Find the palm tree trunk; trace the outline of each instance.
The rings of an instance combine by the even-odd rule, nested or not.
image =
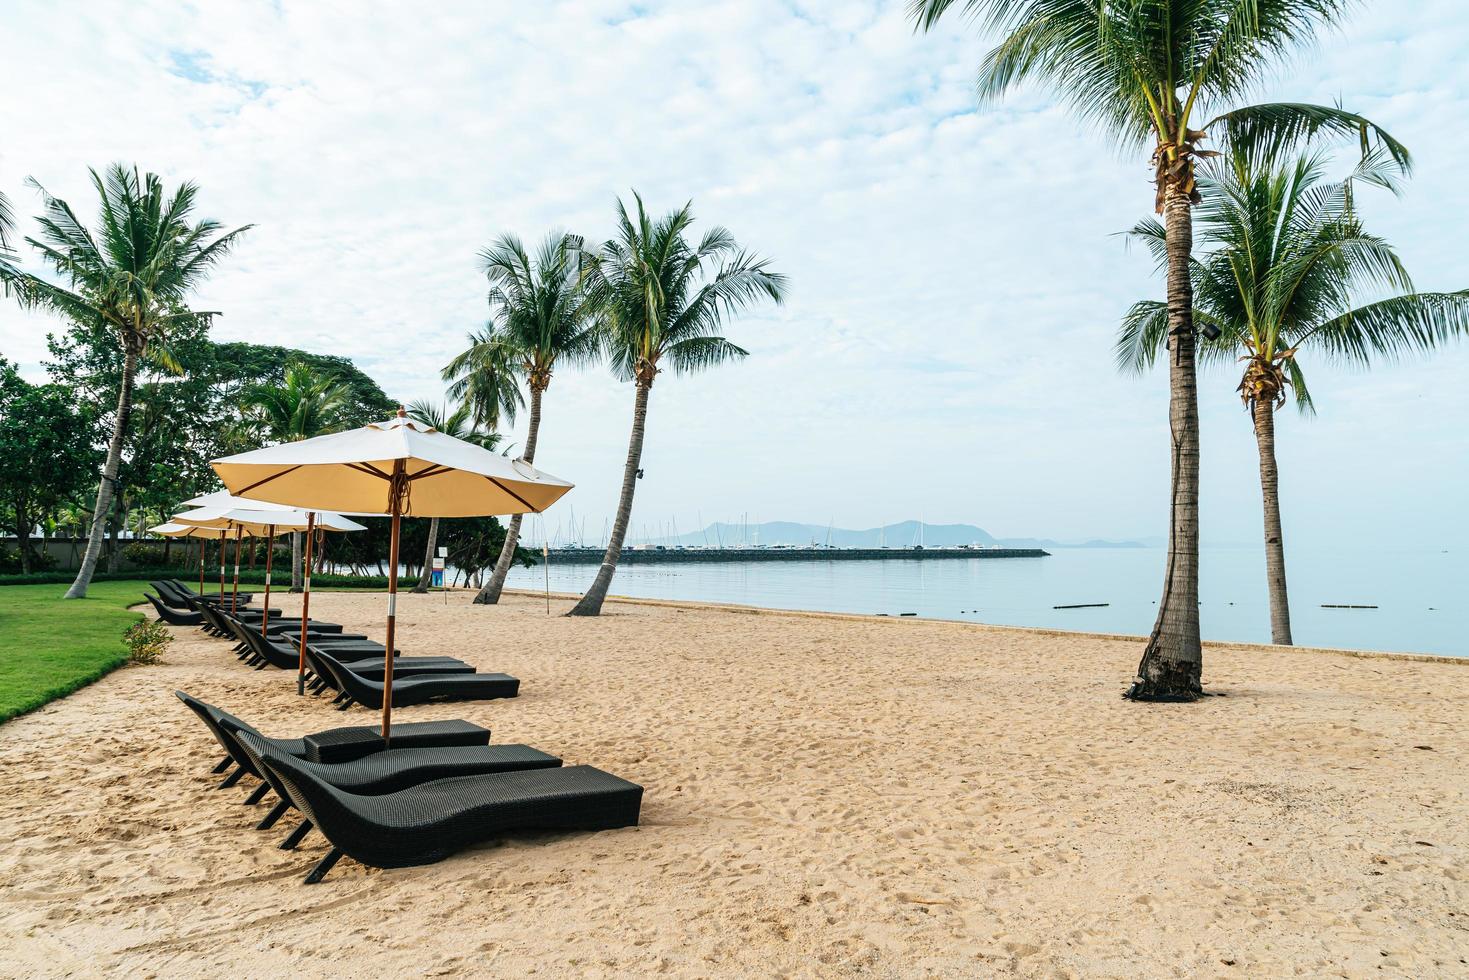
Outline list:
[[[97,495],[87,547],[75,580],[65,594],[65,598],[85,598],[101,552],[104,533],[113,511],[113,497],[131,410],[134,379],[138,362],[138,353],[127,343],[113,430]]]
[[[1258,448],[1263,507],[1267,579],[1270,606],[1272,643],[1292,646],[1283,539],[1278,492],[1278,472],[1276,459],[1274,426],[1275,404],[1272,398],[1257,398],[1254,407],[1254,422]]]
[[[608,592],[629,525],[644,438],[646,415],[651,383],[639,381],[637,385],[633,423],[619,504],[604,559],[591,586],[568,614],[572,616],[593,616],[599,614]]]
[[[1171,504],[1169,545],[1164,589],[1156,621],[1127,698],[1148,701],[1190,701],[1201,695],[1202,658],[1198,602],[1199,539],[1198,502],[1200,454],[1192,296],[1189,268],[1192,239],[1190,199],[1175,182],[1169,182],[1165,199],[1169,331],[1171,466]]]
[[[506,537],[490,578],[472,601],[476,604],[497,604],[509,571],[513,565],[523,514],[517,514],[512,516],[507,528]],[[527,438],[522,458],[528,463],[533,463],[537,445],[543,389],[532,385],[531,390],[531,402]]]
[[[291,535],[292,557],[292,573],[290,593],[300,593],[303,589],[303,573],[302,540],[301,531],[293,531]]]
[[[428,539],[423,567],[418,581],[413,590],[417,594],[427,593],[432,579],[432,564],[435,553],[439,519],[435,517],[431,519],[428,535]]]

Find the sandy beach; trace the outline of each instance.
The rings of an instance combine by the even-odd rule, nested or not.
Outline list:
[[[1139,650],[1134,641],[935,622],[773,613],[615,602],[600,619],[564,619],[527,596],[485,609],[458,595],[401,598],[399,642],[408,654],[449,653],[523,679],[518,700],[402,709],[400,721],[463,717],[493,728],[493,742],[522,742],[644,785],[642,826],[605,833],[514,835],[429,866],[380,872],[345,859],[320,886],[300,884],[325,847],[319,834],[294,853],[274,847],[291,823],[265,833],[251,828],[267,807],[242,805],[252,781],[216,792],[214,743],[170,692],[180,687],[282,737],[376,718],[297,698],[286,674],[244,670],[221,641],[181,628],[163,666],[125,669],[0,730],[0,973],[7,976],[728,975],[777,976],[1466,976],[1469,957],[1469,665],[1210,645],[1204,683],[1220,696],[1192,705],[1135,706],[1118,698]],[[382,595],[314,595],[312,614],[381,637]]]

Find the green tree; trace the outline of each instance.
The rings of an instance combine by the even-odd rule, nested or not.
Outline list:
[[[1291,103],[1231,107],[1288,55],[1343,16],[1349,0],[1122,0],[1105,4],[1092,0],[910,0],[910,13],[921,30],[931,28],[948,10],[959,9],[1002,38],[981,65],[977,90],[985,103],[1026,82],[1044,82],[1087,123],[1094,124],[1127,151],[1151,149],[1156,209],[1166,224],[1171,454],[1170,537],[1163,593],[1156,622],[1127,696],[1137,700],[1193,700],[1201,694],[1202,657],[1198,613],[1198,546],[1199,428],[1196,382],[1196,341],[1190,275],[1192,207],[1201,200],[1194,173],[1195,159],[1216,154],[1201,147],[1210,132],[1241,152],[1264,160],[1320,133],[1344,133],[1380,144],[1403,167],[1408,151],[1366,119],[1338,108]]]
[[[469,406],[462,404],[451,411],[447,406],[439,406],[426,401],[419,400],[411,403],[406,410],[409,417],[448,435],[492,451],[497,448],[502,438],[499,433],[485,430],[474,422]],[[440,518],[432,517],[429,524],[424,560],[419,579],[413,590],[417,593],[427,593],[431,582],[432,563],[437,545]]]
[[[124,523],[137,524],[132,509],[167,517],[176,503],[212,487],[215,479],[208,460],[222,454],[222,426],[211,390],[212,348],[204,323],[181,325],[169,334],[166,359],[152,349],[140,360],[134,384],[131,413],[114,490],[114,509],[108,520],[108,571],[116,571],[122,554],[116,537]],[[47,335],[50,359],[45,366],[53,382],[65,386],[80,405],[109,430],[122,376],[123,356],[105,327],[71,324],[64,333]]]
[[[522,459],[533,464],[537,448],[543,396],[558,365],[587,363],[596,353],[596,337],[585,301],[579,268],[582,249],[581,237],[554,232],[546,236],[533,260],[517,236],[506,235],[480,253],[490,286],[491,328],[480,334],[471,334],[471,346],[444,369],[445,380],[453,381],[450,397],[464,397],[492,427],[501,419],[513,420],[516,409],[524,404],[517,381],[523,379],[529,392],[529,421]],[[511,516],[502,551],[489,578],[474,599],[477,604],[497,604],[509,571],[515,560],[523,515]]]
[[[1244,364],[1238,390],[1253,422],[1258,447],[1272,642],[1292,644],[1276,453],[1275,413],[1292,393],[1302,414],[1315,413],[1301,357],[1313,352],[1328,360],[1366,366],[1375,358],[1431,349],[1469,331],[1469,291],[1419,294],[1392,246],[1365,230],[1356,203],[1355,183],[1392,186],[1394,168],[1374,154],[1363,159],[1350,177],[1337,183],[1325,180],[1326,160],[1313,154],[1271,168],[1258,166],[1242,154],[1200,168],[1204,203],[1199,208],[1199,235],[1205,256],[1191,265],[1195,320],[1219,330],[1219,337],[1202,345],[1201,360]],[[1145,300],[1134,305],[1124,319],[1117,346],[1119,365],[1140,372],[1153,364],[1168,338],[1167,305]],[[1150,219],[1130,232],[1150,248],[1161,265],[1167,258],[1166,228]]]
[[[333,378],[344,391],[344,396],[336,406],[331,424],[345,429],[381,420],[393,414],[399,405],[386,395],[375,381],[355,366],[349,358],[282,347],[230,342],[214,344],[213,365],[215,391],[224,415],[237,410],[249,390],[260,383],[259,379],[284,379],[286,368],[293,364],[303,364],[319,376]],[[235,451],[253,448],[253,444],[236,446]]]
[[[0,428],[0,498],[18,543],[21,573],[29,573],[32,568],[31,530],[59,515],[61,508],[83,495],[96,470],[92,419],[76,405],[72,392],[58,385],[33,385],[24,380],[13,366],[0,357],[0,418],[7,420]]]
[[[168,335],[179,328],[206,323],[215,314],[191,310],[186,300],[250,226],[226,232],[212,219],[192,221],[198,187],[186,181],[170,196],[158,176],[114,163],[105,174],[90,171],[100,202],[97,229],[89,231],[66,201],[53,197],[32,180],[44,199],[39,238],[26,238],[63,282],[53,282],[28,275],[24,279],[24,299],[89,327],[105,329],[124,356],[113,429],[98,489],[87,547],[78,574],[65,597],[83,598],[94,573],[114,495],[131,415],[134,381],[140,361],[151,352],[166,363]]]
[[[286,365],[281,382],[258,384],[244,391],[240,404],[246,431],[252,433],[254,440],[277,443],[302,440],[343,429],[342,410],[351,395],[333,376],[320,373],[300,361]],[[292,531],[292,593],[303,589],[302,532]]]
[[[634,415],[620,498],[605,557],[591,586],[568,615],[598,615],[611,583],[628,528],[640,465],[649,395],[658,372],[670,368],[676,373],[705,369],[749,353],[718,334],[725,318],[741,312],[764,298],[782,303],[786,285],[785,276],[768,271],[768,262],[747,253],[724,227],[712,227],[696,245],[687,237],[694,219],[690,203],[657,220],[647,215],[641,198],[635,193],[636,215],[630,215],[622,201],[618,202],[618,234],[587,259],[585,279],[589,305],[596,315],[602,348],[620,379],[635,383]]]

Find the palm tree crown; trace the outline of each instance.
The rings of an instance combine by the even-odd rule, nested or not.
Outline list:
[[[258,385],[245,392],[241,403],[247,425],[253,425],[263,438],[279,442],[298,441],[341,429],[343,425],[340,413],[350,399],[350,391],[335,378],[318,372],[302,362],[292,362],[286,366],[281,383]]]
[[[447,406],[424,400],[415,400],[406,407],[407,416],[442,433],[492,451],[497,450],[504,437],[501,433],[483,428],[474,421],[470,407],[462,404],[452,410]]]
[[[618,376],[647,387],[665,365],[678,372],[702,369],[749,353],[716,333],[726,315],[739,312],[763,297],[781,303],[787,278],[768,270],[768,261],[746,253],[727,230],[717,226],[708,230],[695,246],[686,236],[694,220],[691,203],[657,220],[648,215],[640,197],[635,194],[636,214],[630,214],[621,200],[618,204],[618,235],[588,257],[586,278],[589,303],[599,316],[602,347]]]
[[[1127,148],[1152,146],[1157,188],[1156,207],[1161,214],[1167,188],[1174,185],[1197,204],[1193,167],[1196,158],[1216,155],[1198,146],[1209,134],[1236,149],[1265,159],[1322,132],[1345,134],[1378,144],[1405,168],[1409,160],[1407,149],[1364,117],[1336,108],[1290,102],[1231,107],[1234,101],[1247,96],[1265,71],[1311,40],[1319,29],[1332,25],[1351,5],[1350,0],[1040,0],[910,0],[910,14],[921,29],[929,29],[949,10],[958,8],[1004,39],[984,57],[977,86],[982,101],[994,100],[1026,81],[1044,81],[1085,121],[1095,125]]]
[[[1364,183],[1393,188],[1397,168],[1379,154],[1368,154],[1344,181],[1326,180],[1327,158],[1312,154],[1275,167],[1259,167],[1241,153],[1203,167],[1200,176],[1206,200],[1197,213],[1206,255],[1191,264],[1196,319],[1220,330],[1218,338],[1204,345],[1200,355],[1207,362],[1243,361],[1245,367],[1239,390],[1247,408],[1262,400],[1277,406],[1292,392],[1302,413],[1315,410],[1299,355],[1303,349],[1315,349],[1329,359],[1365,366],[1374,358],[1431,349],[1469,330],[1469,292],[1417,293],[1398,255],[1386,241],[1365,231],[1354,185]],[[1135,304],[1126,315],[1117,343],[1118,366],[1139,372],[1151,365],[1166,342],[1167,312],[1163,303],[1146,301]],[[1166,254],[1166,231],[1158,221],[1146,220],[1129,232],[1163,262]]]
[[[581,281],[582,238],[554,231],[543,240],[533,260],[517,236],[506,235],[480,253],[491,288],[488,297],[491,314],[500,320],[502,335],[532,390],[546,390],[557,362],[584,362],[595,354],[595,342]]]
[[[124,350],[140,356],[151,343],[165,342],[171,328],[210,319],[215,314],[190,310],[185,300],[251,225],[227,232],[213,219],[191,220],[198,188],[191,182],[182,183],[171,196],[165,193],[160,176],[151,173],[140,176],[138,169],[114,163],[104,175],[89,171],[101,201],[96,232],[85,227],[68,203],[52,196],[32,180],[43,197],[40,237],[26,239],[71,287],[27,276],[24,289],[29,302],[49,308],[81,324],[103,324],[117,332]]]

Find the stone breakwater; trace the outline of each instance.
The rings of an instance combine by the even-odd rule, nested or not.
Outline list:
[[[918,548],[910,549],[876,548],[840,549],[816,548],[628,549],[623,550],[619,559],[619,564],[770,561],[963,560],[1046,557],[1050,554],[1042,549],[1011,548],[1007,549]],[[549,557],[553,563],[594,564],[602,562],[605,553],[602,548],[553,549]]]

